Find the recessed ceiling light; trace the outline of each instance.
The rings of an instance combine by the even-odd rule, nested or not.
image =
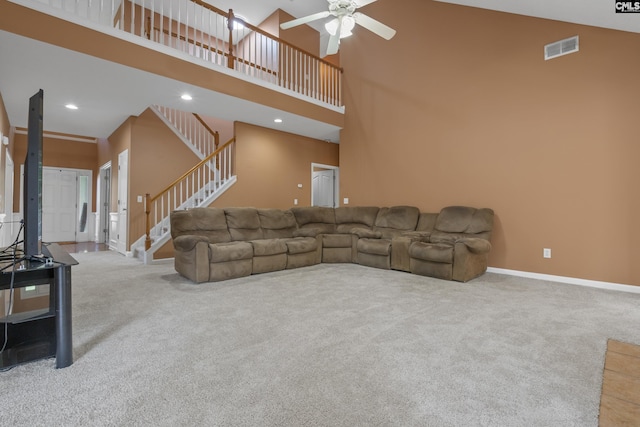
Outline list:
[[[273,121],[276,123],[282,123],[283,121],[282,119],[278,118],[277,118]]]
[[[193,99],[191,95],[187,94],[183,94],[181,97],[181,99],[188,101],[192,100]]]
[[[68,103],[70,104],[66,104],[65,107],[72,110],[76,110],[79,108],[76,105],[72,104]]]

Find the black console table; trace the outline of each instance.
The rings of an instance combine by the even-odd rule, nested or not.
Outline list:
[[[64,368],[70,366],[73,361],[71,303],[71,266],[77,264],[76,260],[57,244],[51,243],[42,247],[43,255],[42,259],[20,261],[16,266],[12,264],[0,273],[0,290],[10,289],[13,275],[13,289],[36,285],[49,285],[49,308],[7,315],[0,318],[0,350],[4,342],[6,330],[7,345],[0,355],[0,370],[31,361],[56,356],[56,368]]]

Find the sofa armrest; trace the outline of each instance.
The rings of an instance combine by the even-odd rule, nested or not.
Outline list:
[[[177,236],[173,241],[174,247],[174,266],[177,272],[196,283],[202,283],[210,280],[210,246],[209,241],[205,236],[189,235]]]
[[[461,238],[456,241],[456,243],[462,243],[467,247],[470,252],[480,254],[489,252],[491,248],[490,242],[484,239],[478,238]]]
[[[359,238],[374,238],[378,239],[382,237],[382,233],[378,231],[375,231],[363,228],[355,227],[350,230],[350,233],[355,235]]]
[[[488,264],[489,253],[491,246],[487,240],[478,238],[459,238],[455,244],[452,277],[453,281],[466,282],[481,275],[486,271]]]
[[[183,251],[184,252],[193,250],[196,245],[200,242],[204,242],[208,244],[209,240],[206,237],[197,235],[182,235],[173,239],[173,244],[175,249],[179,251]]]
[[[320,234],[321,234],[321,230],[318,228],[301,228],[293,231],[292,236],[295,237],[315,237]]]

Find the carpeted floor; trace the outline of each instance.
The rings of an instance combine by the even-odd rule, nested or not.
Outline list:
[[[196,286],[175,273],[170,262],[147,266],[112,252],[74,254],[80,264],[73,268],[74,365],[56,371],[54,359],[29,363],[0,374],[1,426],[147,426],[597,426],[604,359],[608,338],[640,344],[640,295],[490,274],[465,284],[353,265],[321,265]]]

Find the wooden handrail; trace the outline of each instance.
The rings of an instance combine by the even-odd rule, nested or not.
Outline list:
[[[170,184],[155,196],[149,199],[149,202],[153,202],[162,196],[166,192],[168,191],[193,172],[216,156],[228,146],[234,142],[235,142],[235,137],[233,137],[219,148],[209,155],[202,160]]]
[[[175,180],[156,195],[152,197],[149,193],[145,193],[145,203],[144,207],[145,213],[145,250],[149,250],[151,246],[151,242],[150,233],[151,233],[150,210],[152,203],[153,203],[195,171],[220,153],[226,148],[236,141],[234,136],[232,138],[212,153]]]
[[[338,69],[342,74],[344,71],[342,67],[338,67],[334,64],[317,56],[288,42],[249,23],[233,15],[230,19],[230,11],[232,14],[232,10],[226,12],[200,0],[189,0],[192,2],[204,8],[224,16],[229,20],[230,30],[233,30],[233,22],[236,21],[240,23],[247,28],[277,41],[282,44],[302,52],[329,66]]]
[[[218,149],[219,145],[219,132],[217,131],[213,131],[203,119],[196,113],[192,113],[196,119],[200,122],[209,133],[213,135],[214,139],[214,151]],[[216,168],[219,168],[219,158],[216,157]]]
[[[196,113],[192,113],[197,120],[204,126],[207,131],[213,135],[217,134],[218,133],[217,131],[213,131],[203,119]]]

